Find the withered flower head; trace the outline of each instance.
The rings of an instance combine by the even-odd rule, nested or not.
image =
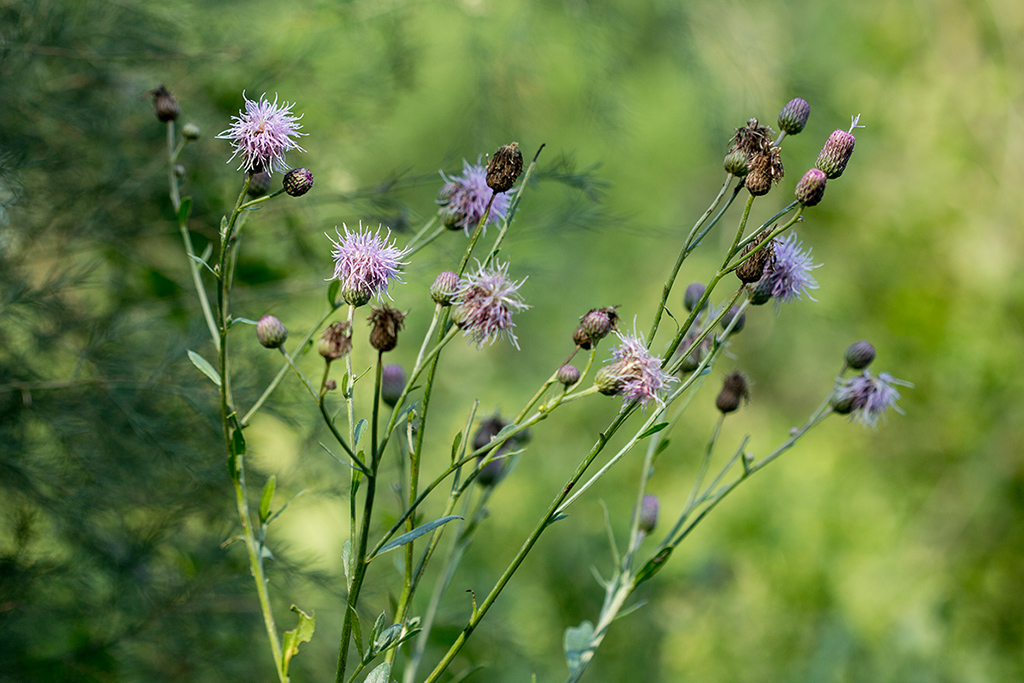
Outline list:
[[[736,270],[737,277],[743,282],[749,284],[760,280],[766,268],[770,266],[774,259],[774,239],[770,244],[761,245],[770,234],[770,230],[765,230],[744,248],[742,256],[750,255]]]
[[[779,148],[773,143],[772,136],[774,132],[769,127],[760,125],[756,119],[749,119],[747,127],[739,128],[733,138],[729,154],[739,150],[746,155],[749,163],[749,170],[745,179],[745,185],[753,196],[762,196],[770,190],[772,184],[778,183],[785,175]]]
[[[405,314],[384,303],[381,307],[373,306],[368,320],[371,324],[370,342],[371,346],[381,352],[393,351],[397,344],[397,334],[403,328]]]
[[[180,108],[174,96],[162,84],[149,93],[153,98],[154,109],[157,117],[161,122],[168,122],[176,120],[180,113]]]
[[[340,359],[351,351],[351,324],[347,321],[340,321],[332,324],[325,330],[319,343],[318,350],[321,356],[329,362]]]
[[[737,410],[740,404],[741,400],[749,401],[749,396],[748,383],[744,374],[738,371],[734,371],[725,377],[722,389],[716,400],[716,407],[724,414]]]
[[[486,181],[488,186],[496,193],[507,192],[515,183],[523,169],[523,158],[517,142],[512,143],[501,147],[490,160],[487,167]]]

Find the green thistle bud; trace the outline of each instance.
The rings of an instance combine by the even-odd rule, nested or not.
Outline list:
[[[750,169],[749,157],[744,151],[734,148],[729,151],[724,159],[723,165],[726,172],[736,177],[742,178],[747,175]]]
[[[624,377],[621,368],[618,363],[613,363],[602,367],[598,370],[595,376],[595,385],[601,394],[610,396],[618,394],[622,389],[624,385]]]
[[[812,168],[806,172],[797,185],[795,191],[796,199],[804,206],[815,206],[822,200],[825,190],[827,181],[825,172],[817,168]]]
[[[264,195],[270,190],[271,184],[271,174],[265,171],[261,171],[251,175],[246,193],[251,197],[256,198]]]
[[[772,299],[774,283],[767,278],[762,278],[752,289],[748,291],[748,299],[752,305],[763,305]]]
[[[790,100],[779,113],[778,122],[778,127],[788,135],[795,135],[801,132],[804,128],[808,120],[810,112],[810,104],[800,97]]]
[[[745,327],[745,312],[741,313],[738,307],[734,306],[733,305],[721,320],[721,325],[723,329],[727,329],[732,322],[735,317],[736,321],[732,328],[730,335],[738,334]]]
[[[287,329],[279,319],[272,315],[268,315],[260,319],[257,324],[256,329],[257,338],[260,344],[265,347],[270,349],[279,348],[285,343],[288,333]]]
[[[657,524],[659,513],[659,501],[656,495],[648,494],[642,498],[640,511],[638,519],[638,527],[640,531],[646,534],[654,530]]]
[[[580,377],[580,372],[574,365],[566,364],[559,368],[556,374],[556,380],[567,387],[572,385],[578,382]]]
[[[460,279],[458,275],[451,271],[444,271],[437,276],[431,286],[430,291],[431,298],[434,302],[443,306],[450,306],[459,287]]]
[[[871,343],[867,341],[860,341],[851,345],[845,352],[845,362],[848,367],[855,370],[860,370],[866,368],[873,360],[876,354],[875,349]]]
[[[198,125],[190,122],[185,124],[182,128],[182,135],[185,140],[192,141],[198,140],[201,136],[201,131]]]
[[[694,308],[705,294],[706,288],[704,284],[699,282],[694,282],[689,285],[685,292],[683,301],[686,309],[692,312]],[[706,300],[702,309],[707,307]]]
[[[369,302],[372,297],[372,293],[364,287],[352,285],[347,285],[342,287],[341,294],[343,300],[347,303],[356,308],[360,307]]]

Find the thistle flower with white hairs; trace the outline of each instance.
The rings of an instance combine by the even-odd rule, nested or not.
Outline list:
[[[385,237],[380,235],[380,226],[374,233],[364,229],[360,222],[359,232],[352,232],[343,223],[344,235],[336,229],[338,241],[326,234],[334,247],[332,255],[335,260],[335,271],[330,279],[340,279],[343,296],[351,303],[352,293],[359,294],[364,303],[374,296],[382,300],[391,281],[402,282],[399,271],[407,262],[401,260],[407,253],[405,249],[399,249],[390,238],[390,230]]]
[[[520,348],[512,329],[515,325],[512,321],[512,313],[529,308],[519,297],[518,290],[525,280],[517,282],[508,277],[507,264],[495,264],[487,269],[480,264],[476,272],[463,277],[453,300],[456,307],[454,319],[465,335],[473,338],[479,346],[486,342],[491,343],[504,334],[515,347]]]
[[[490,200],[491,206],[484,229],[490,224],[497,225],[507,214],[510,202],[509,196],[505,193],[495,193],[487,184],[487,170],[482,164],[473,165],[464,159],[462,176],[450,177],[440,173],[446,184],[439,191],[437,202],[441,207],[441,215],[446,225],[453,229],[463,229],[467,236],[477,228]]]
[[[292,149],[306,152],[297,142],[297,138],[307,134],[299,132],[298,117],[291,112],[294,103],[284,103],[278,106],[277,95],[272,103],[263,94],[258,101],[246,99],[243,91],[245,109],[232,119],[231,126],[215,137],[229,140],[234,148],[230,161],[241,155],[240,169],[250,173],[284,171],[290,168],[285,161],[285,153]]]

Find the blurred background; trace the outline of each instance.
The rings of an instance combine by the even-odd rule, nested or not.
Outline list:
[[[674,434],[649,488],[661,497],[664,526],[682,506],[711,427],[719,378],[736,367],[752,378],[751,403],[726,421],[721,457],[750,433],[752,452],[765,455],[826,396],[849,343],[867,338],[879,349],[874,367],[916,384],[877,432],[834,417],[725,501],[635,598],[648,604],[614,624],[585,681],[1015,681],[1024,679],[1024,475],[1022,218],[1016,194],[1024,184],[1024,7],[1018,2],[599,0],[271,2],[266,0],[186,2],[2,0],[0,21],[0,681],[271,681],[273,670],[243,549],[220,546],[237,529],[212,386],[187,362],[185,348],[210,351],[167,193],[165,128],[154,116],[147,92],[163,82],[203,133],[182,155],[197,250],[213,238],[241,183],[226,142],[213,138],[243,106],[242,92],[296,102],[308,152],[288,160],[314,170],[316,186],[304,199],[275,199],[250,220],[239,266],[238,314],[255,319],[270,312],[300,331],[322,314],[331,263],[325,232],[342,223],[386,224],[401,242],[433,214],[440,175],[516,139],[528,158],[546,144],[502,254],[532,308],[516,318],[521,352],[503,341],[479,350],[458,339],[443,362],[430,445],[439,468],[475,399],[482,415],[515,413],[568,354],[576,321],[591,307],[617,304],[625,326],[645,330],[680,242],[721,185],[721,160],[733,131],[753,116],[774,127],[779,108],[796,95],[812,103],[809,126],[784,142],[785,180],[753,209],[759,222],[784,205],[830,132],[861,114],[855,155],[799,230],[818,263],[816,301],[755,310]],[[276,473],[280,499],[306,489],[269,533],[271,595],[283,631],[291,602],[317,614],[317,632],[292,663],[293,681],[332,680],[345,590],[339,550],[347,532],[346,473],[316,446],[321,436],[295,382],[286,382],[250,429],[252,487]],[[597,617],[602,593],[590,571],[611,572],[601,503],[623,542],[641,458],[636,452],[575,504],[568,519],[551,527],[451,669],[453,676],[483,666],[467,680],[559,681],[567,674],[561,644],[563,629]],[[569,406],[535,429],[529,450],[491,498],[491,515],[453,583],[427,662],[434,662],[468,617],[467,588],[484,595],[620,402],[599,397]],[[453,232],[416,256],[394,298],[411,317],[393,362],[411,363],[431,312],[425,288],[463,252],[466,238]],[[277,369],[276,359],[239,333],[240,402],[251,402]],[[678,314],[685,283],[710,277],[738,216],[738,207],[686,266],[670,305]],[[368,612],[386,609],[397,572],[382,559],[366,591]]]

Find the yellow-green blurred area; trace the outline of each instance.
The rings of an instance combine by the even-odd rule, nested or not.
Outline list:
[[[274,670],[242,543],[220,545],[239,533],[214,387],[186,360],[186,348],[214,359],[168,195],[165,125],[155,119],[147,92],[163,82],[203,134],[182,153],[182,192],[194,199],[190,227],[200,253],[233,203],[242,179],[219,133],[243,105],[242,93],[294,102],[306,136],[288,161],[312,169],[316,186],[303,198],[278,197],[248,218],[241,243],[233,310],[242,318],[276,314],[298,340],[325,310],[334,226],[387,225],[401,244],[436,212],[441,177],[513,140],[539,164],[499,255],[532,308],[515,316],[520,351],[504,340],[480,349],[460,336],[442,354],[427,429],[426,476],[441,472],[470,413],[514,415],[572,351],[571,331],[588,308],[617,304],[623,329],[646,330],[684,237],[721,187],[727,140],[751,117],[773,127],[780,107],[797,95],[812,104],[808,128],[782,143],[786,177],[751,210],[758,225],[784,206],[828,135],[861,114],[854,157],[797,229],[818,264],[816,300],[754,309],[673,432],[648,487],[661,498],[660,536],[683,507],[715,420],[714,398],[727,371],[740,368],[752,381],[750,403],[726,419],[713,464],[723,464],[748,433],[753,455],[768,454],[828,395],[848,344],[866,338],[879,350],[873,367],[914,383],[876,432],[835,415],[724,500],[633,599],[645,605],[614,623],[585,681],[995,682],[1024,680],[1024,279],[1020,188],[1024,186],[1024,9],[1020,2],[552,0],[234,2],[2,0],[0,18],[0,681],[273,680]],[[268,531],[270,594],[281,631],[293,628],[290,603],[316,613],[317,633],[292,661],[292,681],[333,681],[346,592],[340,550],[349,533],[348,471],[317,445],[330,439],[299,382],[289,375],[247,430],[251,495],[276,474],[275,509],[304,489]],[[443,680],[564,681],[563,631],[598,615],[603,592],[593,573],[611,574],[604,510],[620,546],[625,542],[643,453],[633,451],[549,528]],[[487,518],[448,590],[419,679],[429,672],[480,601],[622,402],[595,395],[561,408],[537,427],[514,472],[493,492]],[[411,365],[434,310],[426,290],[437,273],[456,266],[468,240],[449,231],[413,258],[391,296],[410,317],[390,361]],[[243,324],[232,332],[238,403],[250,406],[280,366]],[[745,192],[685,266],[668,305],[683,321],[682,290],[713,275],[738,222]],[[392,608],[401,586],[400,552],[373,562],[362,600],[364,625]],[[378,538],[401,510],[387,480],[381,485]],[[374,362],[357,312],[355,372]],[[299,363],[308,377],[320,377],[322,360],[314,354]],[[354,389],[361,406],[369,406],[372,371]],[[667,318],[653,348],[664,348],[677,324]],[[436,566],[412,609],[423,613]],[[442,513],[443,496],[425,505],[424,520]],[[717,304],[734,290],[731,279],[714,293]]]

